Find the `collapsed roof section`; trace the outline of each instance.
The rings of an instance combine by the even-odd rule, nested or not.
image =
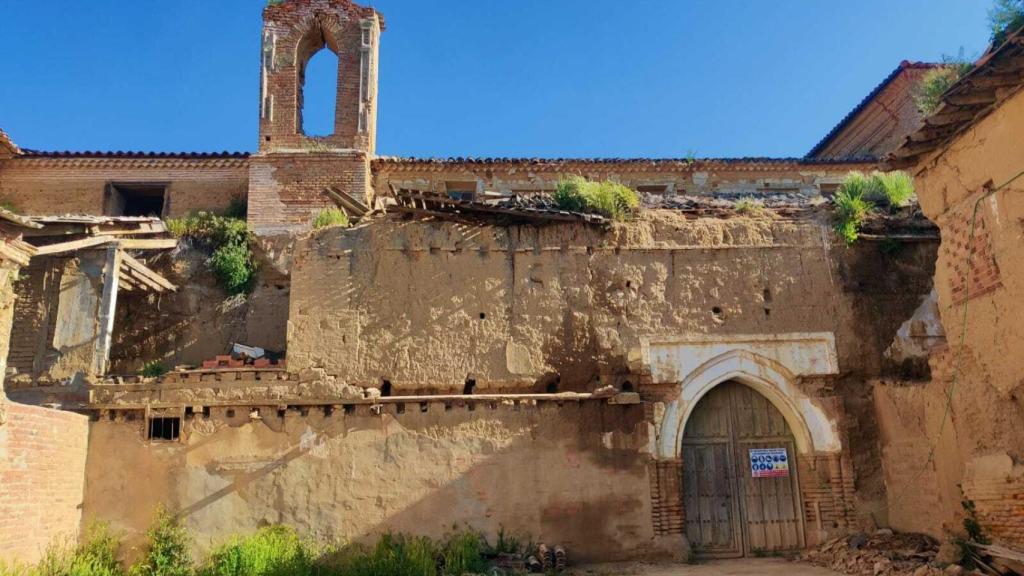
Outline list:
[[[404,189],[394,190],[395,203],[387,207],[388,212],[407,214],[416,217],[432,217],[437,219],[479,223],[520,224],[540,225],[554,223],[576,222],[597,225],[606,225],[610,222],[608,218],[600,215],[562,210],[540,198],[527,199],[519,197],[501,197],[483,200],[460,200],[439,193]]]
[[[161,293],[178,289],[170,282],[125,251],[130,250],[164,250],[174,248],[178,240],[171,238],[162,220],[154,217],[122,217],[79,215],[21,217],[34,225],[24,234],[31,240],[35,256],[65,255],[89,249],[114,248],[120,253],[118,259],[118,285],[121,290]]]
[[[914,165],[939,150],[944,148],[958,136],[989,114],[1024,86],[1024,28],[1012,34],[1001,46],[992,49],[979,59],[971,70],[945,92],[937,109],[925,119],[922,127],[907,137],[899,148],[887,157],[889,165],[895,168],[903,168]]]

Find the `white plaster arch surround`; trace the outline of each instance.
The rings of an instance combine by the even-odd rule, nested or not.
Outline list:
[[[782,414],[793,432],[799,453],[839,453],[842,448],[837,422],[812,398],[806,395],[796,384],[797,377],[833,375],[838,372],[833,333],[798,333],[784,334],[719,336],[685,336],[647,340],[642,343],[642,354],[655,382],[679,382],[680,392],[667,406],[657,438],[656,455],[660,459],[678,458],[685,426],[693,410],[703,396],[721,382],[735,380],[753,388],[767,398]]]

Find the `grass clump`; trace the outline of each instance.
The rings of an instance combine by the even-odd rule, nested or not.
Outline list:
[[[906,173],[902,171],[882,172],[876,171],[868,175],[855,171],[848,174],[833,198],[834,209],[834,226],[837,233],[848,246],[853,244],[859,236],[860,229],[870,213],[879,208],[895,208],[905,206],[910,201],[914,194],[912,178]]]
[[[837,233],[849,247],[858,239],[860,228],[873,206],[865,197],[870,186],[868,177],[858,172],[852,172],[844,181],[833,198],[835,207],[834,226]]]
[[[638,210],[641,201],[635,191],[621,184],[609,181],[597,182],[591,182],[580,176],[574,176],[559,182],[553,197],[555,203],[560,209],[568,211],[597,213],[615,220],[624,220]]]
[[[199,212],[182,218],[166,220],[166,224],[171,234],[179,238],[190,239],[212,249],[212,254],[206,264],[214,274],[221,286],[232,295],[250,291],[256,272],[256,263],[252,248],[253,238],[244,219],[228,216],[217,215],[209,212]]]
[[[464,574],[476,574],[484,572],[488,567],[483,555],[485,549],[487,545],[483,537],[475,532],[467,531],[461,531],[449,535],[441,546],[440,554],[443,559],[443,576],[460,576]]]
[[[193,564],[190,551],[191,539],[187,531],[174,516],[160,507],[147,533],[147,549],[145,555],[130,570],[130,576],[191,576],[193,572]]]
[[[737,214],[748,216],[756,216],[762,213],[764,209],[763,203],[750,197],[739,199],[733,207]]]
[[[167,373],[168,369],[158,360],[152,360],[144,363],[139,372],[140,375],[144,377],[151,378],[159,377]]]
[[[988,14],[992,46],[997,47],[1003,44],[1009,35],[1024,26],[1024,0],[996,0]]]
[[[338,208],[329,208],[318,211],[313,220],[312,226],[315,230],[327,227],[336,226],[348,227],[350,223],[347,214]]]
[[[923,76],[914,93],[915,102],[920,113],[925,116],[929,116],[939,107],[943,94],[964,75],[972,68],[972,64],[965,59],[962,53],[956,57],[943,57],[943,64],[926,72]]]
[[[435,547],[430,538],[390,534],[385,534],[373,548],[353,547],[343,553],[339,565],[335,568],[337,573],[346,576],[443,576],[439,573]]]

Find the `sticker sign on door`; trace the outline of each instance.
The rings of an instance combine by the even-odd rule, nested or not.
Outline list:
[[[765,448],[761,449],[749,449],[750,465],[752,477],[756,478],[773,477],[785,477],[789,476],[789,462],[786,448]]]

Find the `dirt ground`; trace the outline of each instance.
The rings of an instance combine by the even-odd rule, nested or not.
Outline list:
[[[648,564],[640,562],[583,566],[571,569],[567,573],[573,576],[833,576],[839,573],[827,569],[798,562],[793,562],[777,558],[745,558],[743,559],[710,561],[698,564]]]

